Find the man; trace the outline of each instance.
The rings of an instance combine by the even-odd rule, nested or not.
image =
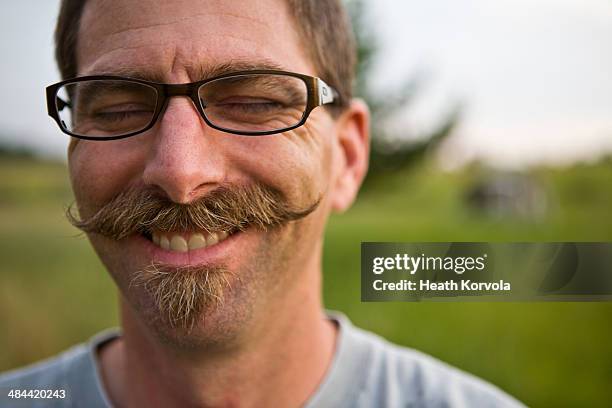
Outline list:
[[[222,0],[66,0],[62,3],[56,35],[58,64],[65,80],[47,89],[49,112],[62,131],[72,136],[68,153],[70,176],[79,212],[70,212],[71,221],[85,232],[119,289],[122,333],[106,332],[48,362],[2,377],[1,388],[64,390],[64,397],[27,401],[46,406],[231,407],[515,406],[519,404],[492,386],[412,350],[399,348],[351,326],[345,317],[324,313],[320,292],[323,230],[330,212],[346,210],[354,200],[368,165],[368,109],[350,96],[355,56],[348,21],[338,0],[260,0],[245,2]]]

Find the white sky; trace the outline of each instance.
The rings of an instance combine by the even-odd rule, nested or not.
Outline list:
[[[429,85],[406,119],[410,129],[428,129],[444,111],[459,100],[464,106],[463,120],[454,138],[444,149],[443,164],[449,167],[473,157],[481,157],[494,164],[505,167],[516,167],[537,162],[564,162],[593,158],[605,151],[612,152],[612,0],[370,0],[369,13],[382,42],[382,58],[374,85],[383,88],[394,84],[388,81],[393,73],[404,72],[408,75],[418,70],[430,71]],[[8,97],[0,98],[0,139],[36,147],[41,151],[63,156],[68,139],[57,130],[45,110],[44,87],[60,79],[53,61],[52,34],[58,6],[57,0],[23,0],[1,3],[0,8],[0,51],[3,57],[0,67],[0,88]]]

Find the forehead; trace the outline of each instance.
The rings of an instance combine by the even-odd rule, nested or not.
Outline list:
[[[89,0],[83,12],[80,24],[77,57],[79,75],[131,72],[143,72],[146,76],[169,82],[201,79],[206,72],[234,66],[272,67],[314,75],[314,70],[307,57],[293,19],[289,13],[286,0],[253,0],[249,1],[215,0]]]

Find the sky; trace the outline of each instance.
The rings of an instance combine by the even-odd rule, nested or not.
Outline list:
[[[416,100],[394,125],[400,130],[406,129],[406,134],[425,132],[435,126],[449,109],[459,103],[463,113],[459,126],[439,155],[441,166],[454,168],[473,159],[479,159],[501,168],[519,168],[540,163],[561,164],[594,159],[612,150],[612,4],[606,0],[370,0],[367,5],[369,21],[380,41],[380,58],[372,79],[372,86],[381,92],[394,86],[398,75],[408,77],[426,71],[426,85]],[[55,0],[22,0],[18,2],[3,2],[0,6],[0,50],[4,56],[0,68],[0,88],[11,97],[0,98],[0,141],[29,146],[49,155],[64,157],[68,140],[45,113],[44,87],[60,79],[53,58],[52,34],[59,2]]]

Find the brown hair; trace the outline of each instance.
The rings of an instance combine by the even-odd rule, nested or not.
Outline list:
[[[289,10],[297,24],[304,45],[308,48],[310,57],[319,76],[331,86],[335,88],[339,94],[339,102],[335,105],[345,108],[352,97],[352,85],[356,60],[355,42],[350,22],[341,0],[287,0]],[[55,54],[59,69],[64,80],[77,76],[77,67],[76,52],[80,20],[86,0],[62,0],[55,33],[55,41],[56,47]]]

